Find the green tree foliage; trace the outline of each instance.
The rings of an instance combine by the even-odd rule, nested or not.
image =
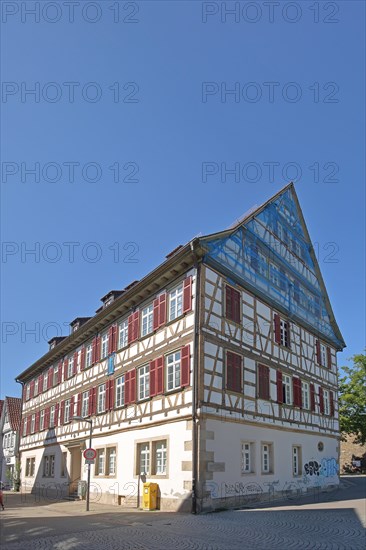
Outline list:
[[[360,354],[352,356],[353,366],[342,368],[345,374],[339,381],[339,407],[340,431],[349,434],[353,434],[356,436],[355,443],[366,444],[366,355]]]

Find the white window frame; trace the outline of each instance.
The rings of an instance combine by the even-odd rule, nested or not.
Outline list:
[[[261,276],[266,277],[268,276],[268,261],[266,256],[259,250],[258,251],[258,271],[257,271]]]
[[[328,390],[324,389],[323,392],[324,411],[325,416],[326,415],[330,415],[330,395]]]
[[[119,323],[118,336],[118,349],[120,349],[127,346],[128,344],[128,319],[124,319]]]
[[[39,381],[38,376],[35,380],[34,389],[34,396],[37,396],[39,392]]]
[[[35,457],[29,457],[27,458],[26,459],[26,468],[25,477],[34,477],[35,473]]]
[[[85,368],[87,368],[91,366],[92,365],[93,357],[93,349],[92,342],[90,342],[86,345],[85,362]]]
[[[106,475],[113,477],[116,475],[117,461],[117,451],[116,447],[109,447],[105,450],[107,450],[106,471]]]
[[[87,392],[83,392],[82,397],[82,403],[81,416],[84,418],[88,416],[89,412],[89,391],[85,391]]]
[[[106,358],[108,355],[108,346],[109,336],[108,331],[107,331],[103,333],[101,337],[101,357],[100,355],[101,360]]]
[[[302,408],[307,410],[310,409],[310,387],[308,382],[301,381],[302,403]]]
[[[45,411],[43,408],[40,412],[40,420],[39,427],[40,431],[43,431],[44,429]]]
[[[106,408],[106,385],[105,383],[98,386],[97,397],[97,414],[105,412]]]
[[[167,355],[165,359],[166,361],[166,391],[172,391],[181,387],[181,351],[177,351]]]
[[[53,386],[56,386],[58,383],[58,377],[59,367],[57,364],[54,368],[53,373],[53,378],[52,383],[53,381]]]
[[[32,414],[31,417],[31,424],[30,431],[32,435],[35,431],[35,414]],[[9,441],[10,443],[10,439],[9,437]],[[9,435],[10,437],[10,434]]]
[[[321,366],[326,366],[327,364],[327,352],[326,347],[324,344],[320,343],[320,362]]]
[[[74,358],[73,354],[70,358],[69,356],[68,363],[67,377],[68,379],[71,378],[73,376],[74,364]]]
[[[254,443],[249,441],[241,441],[241,474],[247,474],[254,473]]]
[[[271,283],[280,288],[280,273],[279,269],[274,263],[270,262],[269,263],[269,271],[270,279]]]
[[[268,474],[273,473],[273,444],[268,442],[264,442],[261,446],[261,458],[262,470],[262,474]]]
[[[293,477],[297,477],[301,475],[301,446],[297,445],[292,446],[292,467]]]
[[[150,444],[151,443],[147,442],[145,443],[141,443],[139,444],[138,453],[138,464],[139,470],[138,474],[143,474],[150,475],[150,468],[151,464],[150,455],[151,457],[150,450]]]
[[[140,401],[146,399],[151,396],[150,395],[150,371],[149,366],[148,364],[143,366],[138,369],[138,393],[139,399]]]
[[[71,403],[71,399],[67,399],[66,401],[65,399],[64,410],[64,420],[63,418],[64,423],[66,423],[70,422],[70,415]]]
[[[105,472],[105,458],[106,454],[104,448],[100,448],[102,449],[97,449],[97,457],[95,467],[95,476],[103,476]]]
[[[51,428],[55,426],[55,405],[52,405],[50,408],[49,426]]]
[[[288,347],[289,345],[289,325],[288,321],[281,318],[280,319],[280,342],[282,346]]]
[[[292,405],[293,404],[292,385],[292,378],[288,375],[284,374],[283,377],[282,384],[283,382],[283,403],[288,405]]]
[[[172,321],[179,317],[183,314],[183,282],[169,292],[169,321]]]
[[[141,316],[141,336],[143,337],[153,332],[153,303],[151,303],[142,309]]]
[[[26,400],[29,400],[30,398],[30,384],[28,383],[26,387]]]
[[[155,475],[166,475],[167,471],[167,440],[161,440],[159,441],[154,441],[153,444],[154,452],[155,468]]]
[[[125,402],[125,375],[122,375],[116,379],[115,386],[115,407],[118,408],[124,406]]]

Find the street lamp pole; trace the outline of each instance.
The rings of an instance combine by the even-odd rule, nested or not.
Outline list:
[[[90,509],[90,487],[91,469],[91,465],[90,460],[88,464],[87,480],[87,484],[86,505],[86,511],[88,512]],[[86,422],[90,424],[89,441],[89,448],[92,448],[92,441],[93,423],[91,419],[89,419],[79,416],[75,416],[71,419],[74,421],[82,421]]]

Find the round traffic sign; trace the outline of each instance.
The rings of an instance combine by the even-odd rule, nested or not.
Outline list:
[[[89,448],[85,450],[83,454],[84,458],[88,460],[92,460],[96,458],[96,454],[97,454],[95,450],[91,448]]]

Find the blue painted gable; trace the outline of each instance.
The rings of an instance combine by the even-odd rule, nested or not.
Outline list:
[[[344,343],[334,318],[303,216],[292,184],[282,192],[252,213],[233,229],[212,236],[202,238],[201,242],[206,251],[205,262],[217,267],[227,275],[273,304],[291,318],[308,326],[313,332],[322,336],[333,343],[338,348],[344,348]]]

